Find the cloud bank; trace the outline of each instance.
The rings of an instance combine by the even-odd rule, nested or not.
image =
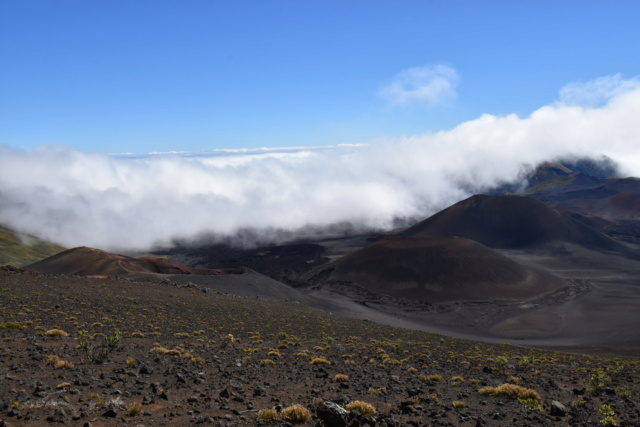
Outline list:
[[[384,87],[379,91],[379,95],[386,100],[392,105],[403,105],[419,103],[431,105],[441,104],[455,98],[457,85],[459,80],[458,72],[454,69],[446,65],[440,64],[421,67],[416,67],[407,69],[401,72],[393,78],[391,82]]]
[[[640,87],[640,80],[637,78],[625,80],[619,73],[614,75],[601,77],[587,82],[577,82],[566,85],[560,92],[560,100],[563,104],[570,105],[575,105],[592,108],[604,106],[608,101],[617,96]]]
[[[619,163],[623,175],[640,176],[640,87],[632,81],[621,81],[603,105],[593,107],[558,101],[537,110],[528,117],[484,115],[448,131],[383,141],[362,146],[212,152],[189,155],[184,153],[121,157],[49,147],[24,151],[0,145],[0,223],[70,247],[84,245],[112,250],[143,249],[178,238],[194,239],[207,233],[222,238],[250,228],[265,240],[282,230],[293,232],[340,223],[372,228],[390,228],[400,219],[422,219],[463,198],[501,183],[516,180],[537,164],[551,159],[606,155]],[[589,84],[580,86],[582,90],[590,90]]]

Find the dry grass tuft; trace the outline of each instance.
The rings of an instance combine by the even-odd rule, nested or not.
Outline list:
[[[133,403],[128,409],[127,411],[128,415],[132,417],[142,412],[142,405],[139,403]]]
[[[69,335],[68,333],[60,329],[54,329],[56,328],[48,330],[44,333],[46,336],[59,337],[68,337]]]
[[[189,359],[191,363],[195,365],[204,366],[206,362],[205,361],[203,358],[194,356],[191,356]]]
[[[58,356],[54,355],[49,355],[45,364],[54,366],[54,368],[59,369],[69,369],[69,370],[73,369],[75,365],[73,363],[60,359]]]
[[[49,365],[54,365],[60,361],[60,358],[56,355],[49,355],[47,358],[46,364]]]
[[[258,412],[257,418],[261,420],[270,421],[279,419],[278,418],[278,412],[273,409],[265,409],[267,410],[262,410]]]
[[[26,325],[25,327],[22,323],[16,322],[7,322],[3,324],[0,324],[0,329],[17,329],[21,330],[26,329]]]
[[[177,356],[181,356],[184,352],[184,351],[181,347],[177,347],[173,349],[169,349],[161,346],[155,346],[149,351],[152,353],[158,353],[168,355]]]
[[[349,411],[353,411],[355,410],[359,412],[364,415],[373,415],[377,412],[374,406],[366,402],[356,400],[349,403],[344,407]]]
[[[310,363],[311,365],[324,364],[331,364],[327,359],[320,357],[314,357],[311,361]]]
[[[479,390],[480,394],[488,395],[503,396],[512,398],[517,399],[527,399],[540,400],[540,395],[534,390],[523,387],[513,384],[503,384],[497,387],[486,387]]]
[[[180,333],[174,333],[174,337],[179,338],[191,338],[191,334],[190,333],[182,332]]]
[[[282,410],[282,418],[286,421],[294,423],[303,423],[309,421],[311,418],[311,413],[308,409],[303,406],[298,404],[295,404]]]
[[[342,374],[336,374],[333,379],[336,382],[347,382],[349,379],[348,375]]]

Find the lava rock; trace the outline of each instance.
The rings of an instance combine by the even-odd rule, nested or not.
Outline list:
[[[116,418],[117,416],[117,412],[112,408],[108,408],[102,415],[103,417],[108,418]]]
[[[341,406],[335,403],[327,401],[323,401],[316,407],[316,415],[318,419],[322,420],[326,427],[346,427],[348,420],[348,411]]]
[[[567,407],[560,402],[555,400],[554,399],[551,403],[550,411],[550,415],[564,417],[567,413]]]
[[[140,369],[139,372],[140,374],[145,375],[151,375],[153,372],[153,368],[147,365],[143,365]]]
[[[53,413],[53,414],[46,418],[47,422],[64,423],[66,422],[68,417],[66,411],[62,408],[56,408]]]

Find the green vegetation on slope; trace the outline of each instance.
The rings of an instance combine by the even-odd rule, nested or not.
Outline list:
[[[576,177],[576,173],[573,173],[569,175],[554,176],[526,189],[522,194],[528,195],[537,193],[546,190],[559,187],[571,185],[575,181]]]
[[[40,240],[35,237],[19,234],[3,226],[0,226],[0,265],[5,265],[9,264],[18,267],[24,266],[56,254],[64,250],[64,248],[60,246]]]

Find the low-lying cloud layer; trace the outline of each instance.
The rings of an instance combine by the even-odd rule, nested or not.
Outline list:
[[[27,151],[0,146],[0,223],[67,246],[85,245],[107,249],[142,249],[177,238],[196,238],[201,235],[232,236],[240,230],[252,229],[265,238],[280,230],[294,231],[339,223],[349,223],[365,227],[390,228],[397,219],[423,218],[469,195],[502,183],[519,179],[529,169],[542,161],[575,156],[608,156],[620,164],[622,174],[640,176],[640,85],[638,80],[620,80],[614,88],[594,82],[566,88],[562,96],[572,97],[541,108],[528,117],[484,115],[448,131],[374,143],[369,145],[306,149],[228,151],[197,155],[166,154],[134,158],[45,147]],[[575,99],[589,99],[589,91],[599,91],[597,104],[580,105]]]

